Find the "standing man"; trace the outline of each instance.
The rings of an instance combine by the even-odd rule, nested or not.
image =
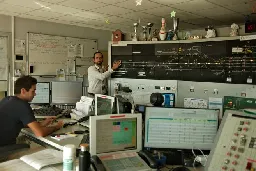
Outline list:
[[[109,78],[114,71],[121,65],[121,61],[114,62],[111,70],[109,71],[105,70],[108,68],[104,68],[102,65],[103,61],[103,54],[100,52],[95,52],[94,54],[93,61],[95,65],[88,68],[88,83],[89,81],[88,95],[93,96],[93,98],[95,94],[102,94],[106,95],[107,93],[107,78]]]
[[[22,76],[16,80],[14,87],[15,96],[9,96],[4,98],[0,103],[0,116],[1,120],[0,129],[0,147],[8,145],[16,144],[16,140],[22,128],[29,127],[33,132],[37,136],[41,137],[46,136],[59,129],[63,127],[63,122],[59,122],[53,126],[49,126],[53,120],[52,118],[49,118],[40,123],[36,121],[35,117],[29,103],[32,101],[35,95],[37,80],[30,76]]]

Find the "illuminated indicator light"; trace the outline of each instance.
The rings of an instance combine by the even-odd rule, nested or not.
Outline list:
[[[118,115],[114,116],[110,116],[110,118],[122,118],[126,116],[124,115]]]

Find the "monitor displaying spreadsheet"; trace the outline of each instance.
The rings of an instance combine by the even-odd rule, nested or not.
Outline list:
[[[107,153],[111,152],[120,151],[130,150],[137,149],[137,118],[122,118],[118,119],[118,118],[113,120],[109,119],[105,119],[99,120],[96,121],[96,149],[97,153]]]
[[[31,104],[49,104],[50,102],[50,82],[38,82],[36,86],[36,95],[31,102]]]
[[[215,137],[217,133],[218,126],[218,122],[219,110],[199,109],[168,108],[156,107],[147,107],[145,117],[145,142],[143,146],[153,148],[160,148],[183,149],[189,149],[198,148],[204,150],[209,150],[213,147]]]

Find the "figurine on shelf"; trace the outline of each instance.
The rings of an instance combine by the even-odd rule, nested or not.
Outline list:
[[[152,42],[153,41],[158,41],[158,32],[159,32],[156,28],[153,32]]]
[[[169,30],[167,36],[167,40],[169,41],[173,40],[174,34],[173,30]]]
[[[160,40],[162,40],[162,41],[166,39],[166,33],[167,35],[166,31],[166,27],[165,29],[166,25],[165,18],[162,18],[162,23],[161,28],[159,34]]]
[[[205,30],[207,33],[205,37],[207,38],[211,38],[216,37],[216,33],[215,29],[211,26],[207,26],[209,27],[205,28]]]
[[[238,31],[239,27],[237,24],[234,23],[231,25],[231,29],[230,36],[238,36],[239,35]]]

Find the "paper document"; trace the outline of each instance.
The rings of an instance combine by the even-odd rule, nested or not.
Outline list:
[[[43,167],[52,165],[57,164],[59,164],[63,162],[62,160],[62,156],[63,156],[62,152],[55,150],[51,149],[47,149],[28,155],[26,155],[20,158],[22,161],[38,170],[42,169]]]

